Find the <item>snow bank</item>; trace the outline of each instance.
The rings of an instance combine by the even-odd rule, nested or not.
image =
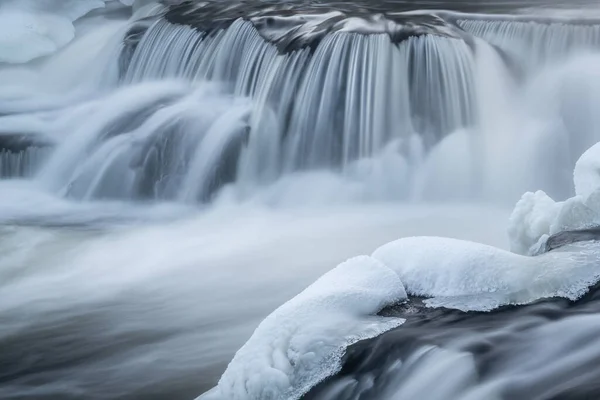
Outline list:
[[[202,399],[228,399],[292,400],[299,398],[317,383],[339,371],[342,357],[346,347],[360,340],[374,337],[403,323],[404,319],[383,317],[374,315],[386,306],[406,299],[406,293],[400,280],[394,272],[373,258],[366,256],[360,256],[347,261],[321,277],[311,286],[268,316],[258,327],[250,339],[236,354],[214,390],[200,397]]]
[[[397,273],[409,294],[417,296],[431,297],[425,301],[428,306],[453,308],[465,311],[488,311],[504,305],[515,304],[526,304],[542,298],[563,297],[573,300],[577,299],[587,291],[589,287],[597,282],[600,274],[597,264],[600,259],[599,252],[593,248],[578,247],[575,251],[554,252],[535,257],[523,256],[483,244],[447,238],[431,237],[412,237],[402,239],[386,244],[375,251],[372,257],[380,261]]]
[[[532,255],[537,254],[538,250],[549,236],[565,230],[579,229],[595,225],[600,221],[598,213],[588,206],[581,196],[575,196],[563,202],[556,202],[542,191],[525,193],[516,205],[509,220],[508,232],[511,250],[517,254]]]
[[[0,63],[24,63],[54,53],[72,41],[75,35],[75,29],[73,22],[95,9],[104,8],[106,3],[114,0],[3,0],[0,4]],[[122,0],[121,2],[126,5],[131,5],[132,1]]]
[[[589,227],[600,223],[600,142],[586,151],[576,163],[573,176],[576,195],[566,201],[556,202],[542,191],[525,193],[516,205],[509,221],[508,233],[512,251],[519,254],[535,254],[538,247],[542,245],[545,238],[561,231]]]

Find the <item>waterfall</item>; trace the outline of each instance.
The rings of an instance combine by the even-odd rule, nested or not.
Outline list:
[[[176,7],[158,6],[142,10],[125,26],[113,25],[121,41],[97,53],[100,65],[110,72],[105,80],[112,92],[91,89],[80,97],[71,92],[17,107],[16,102],[1,102],[5,110],[19,110],[26,119],[43,109],[55,110],[42,131],[59,141],[46,159],[33,163],[31,155],[3,155],[3,176],[32,175],[45,189],[76,199],[100,198],[208,201],[228,183],[243,197],[286,178],[326,171],[370,193],[360,198],[427,199],[512,199],[517,193],[539,186],[560,197],[570,195],[567,176],[579,154],[597,139],[592,123],[578,123],[594,119],[591,107],[570,107],[583,101],[560,81],[568,78],[574,87],[586,88],[585,78],[595,82],[595,75],[577,57],[598,52],[600,25],[594,22],[477,15],[443,12],[418,13],[369,10],[348,4],[327,12],[300,5],[237,4],[226,10],[216,1]],[[77,41],[63,52],[71,62],[74,50],[95,42]],[[38,169],[21,164],[44,164]],[[76,67],[86,70],[89,60]],[[105,38],[109,31],[98,33],[96,37]]]
[[[7,150],[0,150],[0,178],[15,178],[32,177],[36,173],[47,157],[49,152],[47,149],[41,148],[30,148],[15,153]]]
[[[458,19],[457,24],[468,33],[483,39],[489,43],[497,46],[513,57],[519,58],[521,65],[527,68],[530,73],[548,63],[557,61],[573,53],[600,50],[600,21],[595,23],[585,22],[578,24],[569,22],[502,20],[487,19],[478,20]]]
[[[306,48],[283,54],[259,35],[252,23],[238,19],[227,28],[206,34],[187,26],[175,25],[163,20],[156,21],[140,41],[124,77],[124,82],[131,83],[157,79],[176,78],[217,81],[226,85],[237,95],[254,98],[259,109],[254,113],[252,132],[244,160],[243,175],[251,179],[274,178],[287,171],[327,167],[345,168],[354,160],[372,157],[393,140],[406,139],[417,133],[427,145],[432,145],[449,132],[472,124],[474,120],[473,87],[472,77],[473,55],[469,46],[462,40],[436,36],[416,36],[396,44],[385,34],[367,35],[345,32],[333,33],[324,37],[314,49]],[[268,114],[272,115],[279,130],[265,131],[262,125]]]
[[[220,157],[228,150],[242,145],[247,124],[248,104],[242,99],[234,99],[209,84],[192,89],[178,82],[163,82],[137,85],[123,88],[112,94],[79,106],[79,113],[71,112],[69,120],[56,123],[71,131],[70,136],[60,143],[36,178],[43,186],[69,197],[81,199],[103,198],[122,199],[161,199],[172,200],[183,197],[178,193],[186,191],[186,198],[208,198],[215,181],[235,178],[230,172],[224,172],[236,163],[235,157],[223,166]],[[213,160],[199,172],[198,164]],[[187,182],[185,190],[180,187],[182,181]]]

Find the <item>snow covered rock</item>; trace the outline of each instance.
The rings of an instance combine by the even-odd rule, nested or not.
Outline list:
[[[585,228],[596,225],[600,222],[600,142],[591,147],[580,157],[575,166],[573,176],[576,195],[562,202],[556,202],[542,191],[525,193],[517,203],[509,220],[508,232],[511,249],[514,253],[532,255],[542,245],[543,239],[562,231]]]
[[[577,299],[587,291],[589,287],[597,282],[600,275],[600,270],[597,266],[600,259],[598,248],[578,248],[573,251],[563,251],[547,253],[536,257],[523,256],[483,244],[449,238],[431,237],[411,237],[397,240],[381,247],[373,253],[373,257],[379,260],[397,273],[405,286],[407,292],[411,295],[429,297],[425,302],[428,306],[453,308],[465,311],[489,311],[504,305],[526,304],[542,298],[563,297],[573,300]]]
[[[298,399],[316,384],[339,371],[342,357],[346,348],[357,341],[374,337],[403,323],[402,318],[389,318],[376,315],[382,308],[406,300],[406,293],[400,280],[394,272],[378,261],[368,256],[360,256],[346,261],[324,275],[300,294],[277,309],[262,322],[248,341],[236,354],[214,390],[200,397],[200,399],[289,400]]]
[[[548,236],[554,233],[556,228],[553,224],[560,212],[561,204],[556,202],[543,191],[538,191],[534,193],[530,192],[525,193],[517,203],[509,219],[508,233],[510,244],[510,250],[518,254],[529,254],[531,248],[539,241],[542,236]]]

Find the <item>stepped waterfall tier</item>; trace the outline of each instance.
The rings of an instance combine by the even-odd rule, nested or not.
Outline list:
[[[599,396],[600,167],[600,7],[592,0],[312,0],[0,0],[0,399],[397,400],[510,400],[593,399]]]

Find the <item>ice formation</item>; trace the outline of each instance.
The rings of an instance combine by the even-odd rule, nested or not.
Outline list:
[[[489,311],[504,305],[526,304],[543,298],[562,297],[575,300],[585,293],[591,285],[597,282],[600,275],[597,265],[600,256],[596,248],[573,247],[573,251],[560,251],[548,253],[535,257],[522,256],[494,247],[478,243],[448,238],[434,237],[408,237],[386,244],[375,251],[372,256],[396,272],[405,286],[407,294],[430,298],[424,302],[431,307],[441,306],[468,311]]]
[[[583,228],[600,223],[600,161],[600,142],[591,147],[579,158],[574,169],[573,177],[575,189],[575,196],[560,202],[555,201],[542,191],[525,193],[516,205],[510,218],[508,230],[509,238],[512,251],[519,254],[534,254],[545,238],[564,230]]]
[[[106,3],[117,0],[5,0],[0,5],[0,63],[24,63],[56,52],[74,39],[75,35],[75,29],[73,22],[87,14],[92,10],[105,7]],[[122,4],[130,6],[134,4],[132,0],[121,0]]]
[[[579,159],[576,163],[573,176],[575,189],[576,194],[582,197],[586,202],[596,195],[597,195],[597,191],[600,187],[600,142],[589,148]],[[595,203],[592,208],[595,208]]]
[[[346,261],[324,275],[304,291],[269,315],[258,327],[250,339],[236,354],[214,390],[199,399],[228,399],[293,400],[299,398],[317,383],[334,374],[341,368],[341,359],[346,347],[360,340],[374,337],[403,323],[404,319],[380,317],[376,315],[383,307],[406,300],[406,292],[397,275],[378,261],[368,256],[361,256]]]

